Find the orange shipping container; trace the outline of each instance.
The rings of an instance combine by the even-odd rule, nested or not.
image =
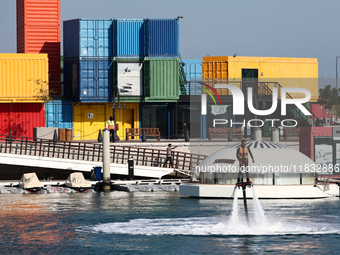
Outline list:
[[[259,82],[278,82],[283,87],[296,87],[308,89],[311,93],[311,98],[310,102],[316,102],[318,99],[318,63],[316,58],[290,58],[268,57],[217,56],[213,57],[203,57],[202,66],[202,79],[205,81],[214,81],[225,82],[229,81],[234,82],[237,87],[241,84],[236,82],[246,78],[256,78]],[[252,70],[255,76],[249,77],[244,77],[244,70]],[[298,98],[305,95],[297,93],[289,93],[294,98]],[[271,89],[272,83],[267,85]],[[225,92],[217,92],[222,94]]]
[[[17,102],[44,102],[36,97],[40,95],[40,91],[44,92],[48,91],[48,59],[47,54],[0,54],[0,103]]]
[[[50,82],[50,88],[55,92],[52,94],[61,95],[60,78],[60,0],[17,0],[17,53],[47,53],[49,60]]]

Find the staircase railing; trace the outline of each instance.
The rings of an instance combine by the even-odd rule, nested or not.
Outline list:
[[[179,57],[179,73],[180,71],[179,79],[180,89],[181,95],[188,95],[188,94],[185,87],[188,83],[188,82],[186,78],[185,71],[183,66],[185,65],[181,58],[180,54]]]
[[[304,114],[303,113],[299,108],[294,105],[288,104],[287,107],[287,109],[290,113],[292,115],[296,118],[302,120],[306,123],[311,126],[314,124],[309,122],[309,116]],[[265,82],[260,82],[259,85],[259,89],[266,92],[266,95],[272,95],[272,91],[267,85]],[[271,82],[273,83],[273,87],[277,87],[278,91],[277,90],[278,95],[277,95],[280,102],[281,100],[281,92],[282,86],[277,82]],[[315,119],[317,120],[318,118],[310,109],[306,107],[306,104],[302,104],[309,113],[311,113],[313,121]],[[292,99],[294,98],[288,93],[286,93],[289,98]]]

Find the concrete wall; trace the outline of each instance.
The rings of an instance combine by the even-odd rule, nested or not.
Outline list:
[[[58,128],[56,127],[34,127],[33,130],[33,136],[34,138],[49,139],[53,139],[54,137],[54,133],[56,130],[56,138],[58,138]]]

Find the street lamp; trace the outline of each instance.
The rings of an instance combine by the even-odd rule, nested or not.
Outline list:
[[[116,142],[120,140],[117,134],[117,132],[116,127],[117,129],[116,120],[116,109],[115,105],[116,91],[117,91],[118,98],[118,102],[120,101],[120,97],[118,88],[119,87],[115,86],[113,88],[113,101],[112,105],[113,111],[114,130],[114,133],[113,142]]]
[[[336,89],[338,89],[338,58],[340,58],[340,56],[336,56]]]

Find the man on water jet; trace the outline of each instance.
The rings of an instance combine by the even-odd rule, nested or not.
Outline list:
[[[239,171],[236,185],[238,186],[242,186],[241,179],[241,178],[243,171],[245,171],[247,180],[246,185],[248,186],[252,185],[252,183],[249,178],[249,171],[247,170],[248,164],[249,153],[251,157],[254,164],[255,162],[252,153],[250,150],[251,149],[247,147],[246,142],[247,141],[243,140],[242,139],[241,144],[238,148],[236,154],[237,158],[239,161]]]

